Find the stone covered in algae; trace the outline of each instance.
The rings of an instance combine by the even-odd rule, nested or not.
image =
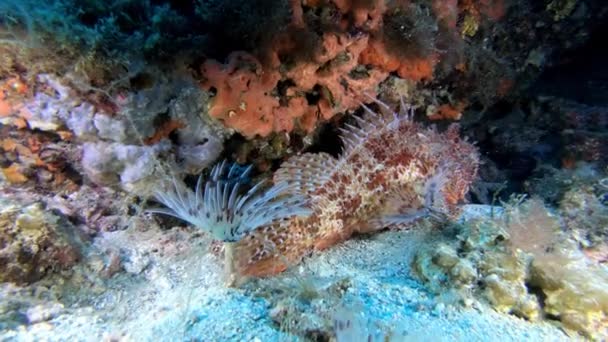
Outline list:
[[[540,316],[540,306],[536,297],[528,292],[526,287],[527,267],[526,257],[521,253],[512,253],[508,252],[503,241],[506,234],[500,227],[489,222],[477,220],[469,222],[465,225],[455,227],[458,231],[458,238],[454,241],[444,241],[421,251],[416,255],[414,262],[414,268],[420,278],[426,282],[433,291],[440,292],[447,288],[455,288],[464,299],[472,294],[485,300],[497,311],[515,314],[526,319],[535,320]]]
[[[27,284],[38,280],[51,272],[69,269],[78,262],[81,257],[80,239],[78,238],[77,229],[66,220],[57,215],[45,210],[41,203],[34,203],[23,206],[16,203],[0,199],[0,282],[13,282],[19,284]]]
[[[549,317],[558,318],[565,328],[579,333],[594,340],[605,340],[608,335],[608,270],[605,265],[587,257],[572,237],[559,233],[560,220],[545,207],[539,199],[534,199],[516,204],[508,204],[502,217],[472,219],[462,224],[454,224],[450,231],[457,237],[443,235],[418,252],[414,260],[414,269],[422,280],[434,291],[439,293],[455,289],[465,299],[471,296],[484,300],[497,311],[516,315],[531,320]]]
[[[533,261],[530,268],[530,284],[541,289],[545,297],[543,309],[546,313],[559,318],[566,328],[583,333],[587,337],[597,340],[603,340],[608,338],[608,270],[605,265],[598,264],[585,257],[581,250],[569,249],[562,249],[550,257],[544,258],[538,258]]]

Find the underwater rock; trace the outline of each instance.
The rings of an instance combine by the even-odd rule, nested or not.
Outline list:
[[[601,182],[606,183],[603,179],[596,183],[596,191],[593,186],[574,186],[564,194],[559,207],[564,219],[566,225],[573,235],[574,239],[585,248],[594,248],[608,243],[608,206],[602,201],[602,197],[607,193],[608,189],[605,184],[601,186]]]
[[[461,221],[455,228],[457,232],[457,240],[447,240],[445,236],[437,244],[416,253],[413,266],[416,272],[434,292],[442,292],[447,288],[455,288],[463,300],[468,300],[473,296],[486,299],[497,311],[515,314],[530,320],[534,320],[540,317],[540,306],[535,296],[529,294],[526,286],[527,276],[527,257],[522,253],[512,253],[504,242],[507,230],[493,222],[504,215],[502,208],[493,208],[489,206],[466,205],[461,217]],[[460,253],[456,254],[457,249]]]
[[[359,56],[367,44],[368,39],[366,35],[353,36],[345,34],[326,33],[316,38],[323,47],[314,52],[310,61],[301,61],[286,71],[280,60],[281,56],[294,48],[280,39],[276,41],[272,51],[268,52],[272,61],[270,66],[263,65],[257,57],[247,52],[238,51],[231,54],[226,64],[221,64],[214,60],[208,60],[201,66],[201,72],[205,77],[202,87],[210,91],[214,90],[216,94],[210,101],[209,114],[224,123],[227,127],[235,130],[250,139],[256,136],[266,137],[275,132],[290,132],[299,129],[308,133],[312,132],[320,121],[329,119],[340,112],[356,109],[366,99],[365,95],[375,96],[375,86],[385,79],[389,73],[376,70],[366,71],[364,76],[355,77],[350,73],[358,64]],[[283,83],[286,89],[280,89]]]
[[[450,274],[452,278],[456,283],[465,284],[469,284],[477,279],[477,271],[474,266],[470,261],[465,259],[461,259],[454,265],[450,269]]]
[[[124,189],[132,191],[136,188],[151,188],[149,177],[159,170],[162,162],[167,161],[179,173],[199,173],[219,156],[223,148],[222,144],[226,134],[219,125],[202,114],[206,99],[202,91],[183,84],[174,84],[178,88],[164,94],[161,90],[166,90],[172,83],[167,83],[123,97],[118,115],[122,120],[111,119],[106,115],[96,115],[94,121],[97,139],[83,143],[82,166],[87,175],[95,182],[102,185],[119,185]],[[168,111],[169,116],[169,125],[155,127],[155,120]],[[170,156],[168,152],[173,151],[174,143],[167,137],[175,131],[177,135],[175,156]],[[123,120],[128,122],[130,128],[126,130],[122,124]],[[170,95],[178,96],[172,100]]]
[[[63,84],[61,79],[53,75],[41,74],[38,78],[38,86],[46,88],[46,92],[37,92],[33,98],[24,103],[22,112],[20,114],[27,122],[30,128],[53,132],[68,129],[79,139],[84,140],[106,139],[117,142],[124,142],[128,137],[128,122],[124,119],[112,117],[107,113],[100,111],[92,104],[81,99],[75,90]]]
[[[108,187],[98,187],[93,184],[84,184],[75,191],[63,196],[59,195],[55,195],[51,197],[41,196],[40,200],[45,202],[47,206],[50,210],[56,211],[67,217],[73,222],[78,222],[78,228],[90,236],[94,236],[100,232],[107,231],[123,230],[129,226],[129,222],[139,220],[140,218],[129,217],[128,213],[132,208],[134,198],[121,191],[112,189]],[[28,193],[26,197],[34,197],[36,194]]]
[[[590,105],[566,98],[551,96],[541,96],[538,101],[538,106],[544,108],[549,120],[559,118],[553,126],[557,125],[558,131],[551,134],[559,134],[562,147],[560,153],[562,165],[566,168],[574,168],[576,163],[583,161],[591,163],[596,162],[601,169],[608,165],[608,127],[608,118],[606,114],[608,110],[607,105]],[[596,82],[590,79],[590,85]]]
[[[40,189],[52,190],[58,193],[75,190],[81,182],[82,178],[76,169],[79,164],[80,154],[78,147],[61,138],[61,134],[50,134],[40,131],[16,130],[11,127],[4,126],[0,128],[0,148],[1,152],[0,163],[2,164],[0,176],[9,184],[18,184],[22,186],[30,186],[34,184]]]
[[[450,246],[442,243],[443,244],[438,245],[434,255],[433,256],[433,263],[434,263],[443,268],[448,269],[454,267],[458,263],[460,259],[458,255],[456,250]]]
[[[177,155],[176,159],[179,169],[188,174],[199,174],[203,169],[208,167],[218,159],[224,148],[223,145],[225,139],[231,136],[231,132],[225,129],[222,124],[213,119],[207,114],[208,94],[193,85],[189,84],[182,89],[176,98],[172,100],[169,109],[169,115],[171,119],[183,125],[177,131]]]
[[[439,293],[452,288],[456,289],[463,298],[475,297],[484,299],[497,311],[516,315],[533,321],[547,315],[558,318],[566,328],[571,329],[591,338],[599,340],[606,338],[608,331],[606,320],[608,305],[608,270],[602,265],[586,256],[574,242],[561,240],[555,228],[560,226],[556,217],[549,213],[537,198],[524,203],[507,205],[503,213],[492,218],[488,211],[474,219],[475,213],[465,214],[471,219],[461,222],[456,228],[458,241],[451,240],[444,236],[439,241],[416,253],[413,268],[430,289]],[[455,250],[460,250],[457,261],[453,259]]]
[[[542,290],[545,297],[543,310],[547,313],[558,317],[565,327],[582,333],[586,336],[595,340],[603,340],[608,338],[608,282],[608,271],[605,266],[600,265],[587,258],[582,252],[572,247],[568,249],[564,249],[545,258],[537,258],[532,263],[530,273],[530,283]]]
[[[0,237],[2,244],[0,251],[0,281],[7,281],[21,284],[33,282],[40,279],[49,273],[68,269],[75,265],[82,257],[82,247],[78,230],[66,220],[44,209],[42,203],[36,203],[23,206],[19,204],[3,200],[0,212]]]

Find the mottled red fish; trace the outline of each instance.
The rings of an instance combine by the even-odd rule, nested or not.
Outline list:
[[[274,182],[278,184],[288,183],[292,195],[305,197],[312,212],[309,216],[285,218],[255,230],[236,243],[235,254],[237,271],[242,275],[263,276],[277,273],[298,262],[313,251],[325,249],[347,239],[354,233],[366,233],[388,228],[408,228],[415,221],[426,216],[439,214],[454,215],[457,210],[457,204],[462,201],[476,175],[479,162],[477,149],[470,143],[460,138],[457,125],[452,125],[444,132],[439,132],[434,128],[427,128],[412,120],[412,110],[402,103],[400,112],[394,112],[384,103],[375,101],[380,110],[378,114],[365,105],[365,115],[356,118],[358,126],[348,125],[343,128],[341,137],[344,143],[344,150],[337,159],[326,153],[306,153],[289,158],[274,175]]]

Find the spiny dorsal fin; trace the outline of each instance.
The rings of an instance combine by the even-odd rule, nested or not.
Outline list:
[[[346,124],[344,128],[340,128],[341,133],[340,137],[344,145],[342,156],[346,156],[350,154],[359,146],[364,143],[369,136],[376,134],[386,129],[395,129],[402,120],[411,120],[414,108],[408,105],[401,99],[399,112],[392,110],[389,105],[375,98],[368,96],[373,102],[377,104],[380,109],[380,113],[376,112],[362,102],[361,105],[365,112],[362,116],[352,115],[357,122],[357,126]]]
[[[290,189],[295,192],[301,194],[310,194],[324,185],[330,178],[337,165],[337,160],[330,155],[324,152],[316,154],[306,153],[292,157],[285,161],[277,171],[274,176],[274,182],[277,183],[285,182],[290,185]]]

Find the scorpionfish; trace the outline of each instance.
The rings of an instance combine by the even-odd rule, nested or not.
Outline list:
[[[387,104],[374,99],[377,111],[363,104],[364,114],[360,116],[353,115],[356,125],[347,124],[341,130],[341,138],[344,144],[343,150],[338,159],[327,153],[305,153],[291,157],[284,162],[274,176],[274,182],[288,182],[294,194],[306,196],[311,212],[310,216],[285,218],[259,228],[238,242],[236,247],[237,271],[244,276],[266,276],[281,272],[313,252],[325,249],[343,241],[357,233],[369,233],[387,228],[406,229],[423,217],[438,215],[452,217],[458,213],[458,203],[463,200],[476,176],[479,163],[477,148],[471,143],[460,137],[458,125],[454,123],[441,133],[434,127],[426,127],[413,120],[413,109],[401,102],[399,111],[393,111]]]

